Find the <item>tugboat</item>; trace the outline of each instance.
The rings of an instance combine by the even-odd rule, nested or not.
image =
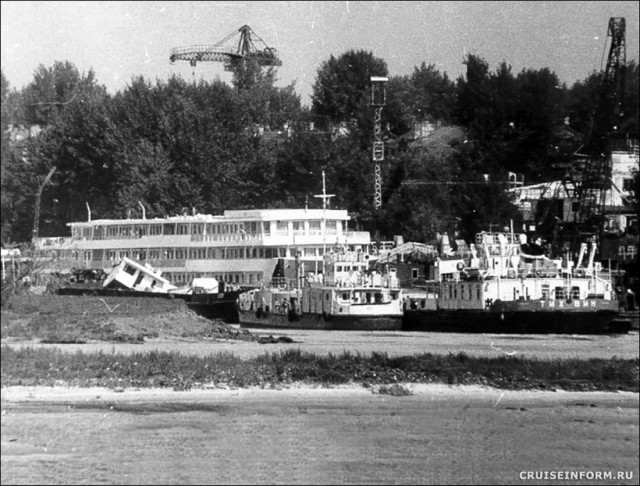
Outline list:
[[[403,314],[401,292],[395,273],[383,275],[375,271],[368,271],[368,256],[363,251],[337,250],[325,254],[322,272],[299,276],[293,281],[282,280],[241,294],[238,300],[238,311],[240,324],[246,326],[333,330],[401,330]]]
[[[471,245],[468,254],[452,259],[439,259],[436,263],[436,279],[428,283],[424,289],[406,296],[403,303],[404,309],[403,330],[449,332],[506,333],[554,333],[573,334],[628,333],[631,322],[616,320],[620,310],[612,283],[611,273],[604,272],[599,263],[594,263],[596,247],[592,242],[588,262],[583,267],[583,259],[587,250],[587,244],[583,243],[576,267],[569,259],[552,260],[548,258],[537,244],[528,244],[524,234],[482,232],[476,236],[475,245]]]
[[[401,330],[403,312],[400,286],[395,274],[368,270],[370,255],[360,247],[351,250],[347,245],[336,245],[327,253],[323,245],[322,271],[304,274],[304,264],[300,262],[300,251],[295,254],[295,279],[279,278],[250,291],[240,294],[237,305],[240,324],[245,326],[274,327],[327,330]],[[323,170],[323,193],[315,196],[323,199],[323,214],[327,209],[327,200],[334,196],[326,193],[325,175]],[[321,226],[323,241],[326,224],[324,219]]]

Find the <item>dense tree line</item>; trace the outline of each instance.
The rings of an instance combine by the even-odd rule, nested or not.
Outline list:
[[[321,172],[325,171],[333,206],[348,209],[358,227],[385,239],[400,233],[408,240],[430,241],[439,233],[456,228],[465,239],[480,230],[518,220],[519,215],[503,185],[482,181],[506,181],[509,171],[524,175],[527,184],[554,178],[554,163],[567,159],[587,139],[603,74],[595,72],[568,88],[549,69],[526,69],[516,75],[504,61],[493,72],[485,60],[475,54],[465,57],[466,75],[454,81],[432,65],[420,64],[410,75],[389,77],[383,120],[386,153],[383,171],[383,209],[373,209],[373,168],[371,157],[374,112],[370,104],[370,76],[389,76],[387,63],[370,52],[352,50],[326,60],[318,69],[310,107],[303,106],[294,84],[277,88],[275,71],[247,62],[236,71],[231,85],[219,81],[192,83],[176,77],[153,83],[138,76],[127,87],[111,96],[90,71],[82,74],[69,61],[38,67],[30,84],[17,92],[2,73],[2,243],[29,241],[33,233],[35,206],[40,194],[39,236],[66,235],[66,222],[86,219],[88,204],[93,218],[140,217],[143,204],[148,218],[190,211],[219,214],[226,209],[320,206],[313,196],[321,191]],[[638,65],[632,61],[627,67],[627,86],[618,130],[638,139]],[[414,125],[426,122],[454,129],[438,143],[417,143],[411,136]],[[43,131],[18,143],[10,143],[9,125],[40,126]]]

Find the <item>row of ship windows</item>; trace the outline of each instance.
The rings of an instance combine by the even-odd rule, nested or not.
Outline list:
[[[258,222],[242,222],[238,223],[177,223],[151,224],[133,224],[109,226],[81,227],[72,227],[72,237],[81,237],[90,240],[137,237],[145,236],[176,235],[259,235],[270,236],[271,230],[271,224]],[[307,223],[309,234],[320,234],[322,230],[321,221],[277,221],[275,227],[276,234],[289,234],[289,223],[294,234],[305,234]],[[338,221],[325,221],[325,232],[330,233],[336,233],[338,226]]]
[[[237,259],[272,258],[295,258],[295,250],[284,247],[244,247],[232,248],[206,247],[204,248],[175,248],[153,249],[110,250],[58,251],[43,251],[37,256],[42,258],[69,259],[87,261],[119,260],[125,257],[138,261],[173,260]],[[323,247],[304,247],[300,256],[307,257],[323,256],[324,251]]]
[[[224,282],[229,284],[244,285],[258,285],[263,279],[263,272],[247,273],[239,273],[235,272],[223,273],[199,272],[189,273],[191,272],[163,272],[161,275],[175,285],[187,285],[191,283],[194,278],[214,278],[219,282]]]
[[[473,300],[474,298],[472,285],[458,284],[460,285],[446,285],[444,288],[444,298],[466,300],[464,299]],[[567,288],[560,286],[556,286],[553,290],[553,295],[555,300],[560,300],[570,298],[579,299],[580,295],[580,287],[575,287]],[[547,299],[552,295],[550,286],[547,284],[543,284],[541,291],[543,299]],[[475,285],[475,299],[479,301],[482,297],[481,290],[481,285]],[[518,290],[514,288],[514,293],[518,293]],[[514,295],[514,298],[521,297],[518,295]],[[528,295],[528,288],[525,289]]]

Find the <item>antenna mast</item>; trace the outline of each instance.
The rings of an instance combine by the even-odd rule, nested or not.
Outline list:
[[[326,252],[326,237],[325,239],[326,231],[326,220],[325,216],[327,204],[328,199],[335,196],[335,194],[326,194],[325,171],[322,171],[323,191],[321,195],[315,195],[313,197],[322,198],[323,202],[323,214],[322,225],[321,229],[323,238],[323,274],[324,272],[324,256]]]
[[[325,172],[323,169],[322,173],[323,191],[321,195],[314,195],[314,197],[321,198],[323,199],[323,210],[326,210],[327,202],[328,199],[335,196],[335,194],[326,194]]]

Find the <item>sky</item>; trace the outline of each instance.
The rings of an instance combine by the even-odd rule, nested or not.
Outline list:
[[[493,71],[504,60],[516,73],[523,70],[548,68],[569,85],[604,67],[608,48],[607,28],[610,17],[626,17],[627,60],[638,61],[639,1],[633,1],[485,1],[423,2],[349,1],[277,2],[236,0],[232,1],[113,1],[57,2],[1,1],[1,68],[11,88],[21,89],[32,81],[34,72],[40,64],[50,68],[55,61],[70,61],[83,73],[94,70],[98,81],[112,93],[125,89],[134,77],[142,76],[154,82],[176,74],[188,80],[215,79],[231,82],[231,73],[224,71],[222,63],[202,62],[194,68],[186,62],[169,63],[170,48],[218,42],[247,24],[269,46],[277,49],[283,64],[277,71],[278,87],[293,83],[303,103],[308,105],[318,68],[332,55],[336,57],[350,49],[367,51],[386,61],[390,76],[411,74],[421,63],[431,64],[454,80],[465,73],[463,62],[466,54],[475,54],[486,60]]]

